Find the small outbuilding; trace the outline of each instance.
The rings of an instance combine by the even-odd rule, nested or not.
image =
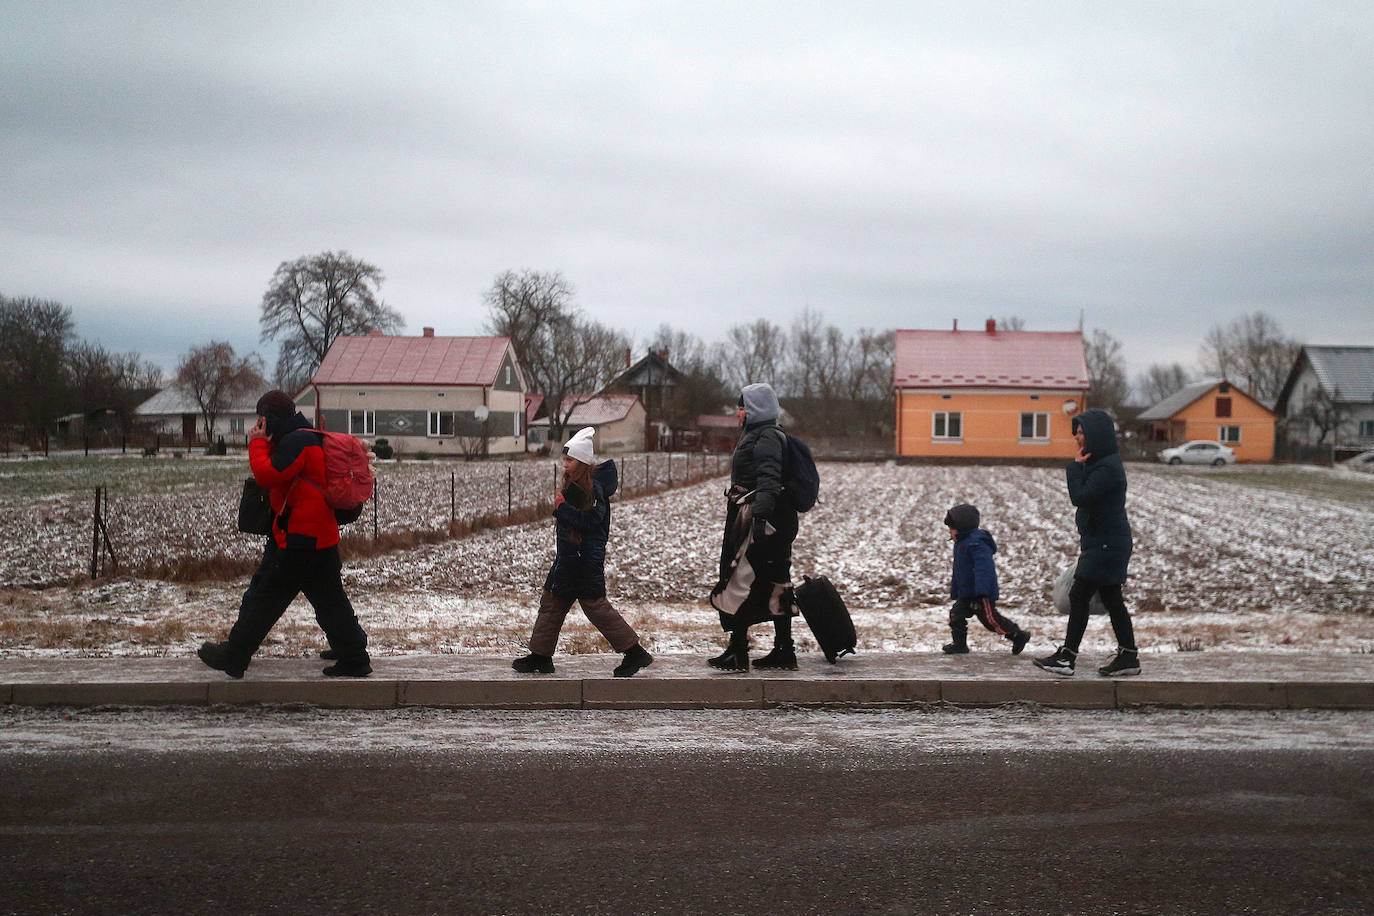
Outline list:
[[[597,396],[569,395],[574,401],[578,401],[565,425],[565,434],[570,435],[578,429],[589,426],[596,429],[595,446],[597,454],[610,454],[645,451],[646,410],[638,396],[631,394],[602,394]],[[530,422],[528,432],[529,448],[537,450],[547,443],[553,448],[561,443],[550,442],[550,419],[533,397],[528,410],[541,414]]]
[[[1137,416],[1138,424],[1147,425],[1149,443],[1175,445],[1194,440],[1219,441],[1234,451],[1238,462],[1270,462],[1274,456],[1276,417],[1275,412],[1229,381],[1212,379],[1191,384],[1148,408]]]

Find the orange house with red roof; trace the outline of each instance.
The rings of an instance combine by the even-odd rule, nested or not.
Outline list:
[[[307,388],[296,397],[297,405],[308,414],[313,407],[315,423],[323,429],[352,433],[367,440],[385,438],[399,453],[459,456],[472,454],[475,440],[485,439],[487,454],[519,454],[525,452],[525,382],[509,337],[441,337],[426,327],[421,337],[374,335],[336,338]]]
[[[1086,408],[1089,386],[1082,332],[999,331],[991,319],[981,331],[948,330],[899,330],[895,332],[894,381],[896,408],[896,454],[920,458],[1071,459],[1077,451],[1071,432],[1071,417]]]

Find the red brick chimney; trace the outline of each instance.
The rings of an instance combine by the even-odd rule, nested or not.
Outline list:
[[[423,337],[430,338],[434,337],[434,327],[423,327]]]
[[[954,320],[953,318],[953,331],[958,331],[958,321],[956,317]]]
[[[996,321],[993,317],[986,320],[986,332],[990,334],[996,333]]]
[[[632,364],[631,359],[631,348],[627,347],[625,351],[625,367],[630,368]]]

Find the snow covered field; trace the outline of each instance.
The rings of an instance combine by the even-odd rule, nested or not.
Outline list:
[[[1321,469],[1250,466],[1195,470],[1131,464],[1129,510],[1138,541],[1127,595],[1145,651],[1271,649],[1374,652],[1374,608],[1368,572],[1374,565],[1374,479]],[[1049,584],[1076,553],[1076,536],[1061,470],[1048,468],[827,463],[822,465],[822,503],[804,517],[795,552],[794,576],[825,573],[835,581],[854,613],[862,650],[931,650],[945,639],[950,546],[940,521],[949,505],[975,502],[998,543],[1003,612],[1037,633],[1031,649],[1049,648],[1062,634],[1064,620],[1048,605]],[[190,655],[200,641],[228,632],[245,580],[174,583],[149,579],[120,579],[36,589],[25,585],[71,578],[51,574],[51,563],[72,564],[90,550],[90,506],[75,482],[46,496],[28,476],[0,476],[0,521],[9,533],[0,558],[6,589],[0,592],[0,655]],[[516,653],[528,635],[540,586],[553,552],[551,524],[545,520],[346,562],[345,580],[376,653]],[[607,571],[610,595],[655,652],[705,653],[720,644],[720,630],[704,599],[717,574],[722,478],[617,503]],[[232,510],[244,471],[242,459],[154,485],[110,487],[125,542],[253,556],[257,540],[232,531]],[[383,507],[394,525],[403,524],[402,499],[387,501],[386,493],[424,492],[422,522],[441,526],[449,516],[449,469],[475,485],[488,470],[500,475],[460,504],[505,507],[505,466],[409,464],[382,479]],[[269,656],[299,656],[318,650],[323,641],[307,605],[298,600],[262,649]],[[599,637],[574,610],[560,646],[563,652],[606,651]],[[528,491],[535,500],[552,488],[550,463],[529,463]],[[1084,648],[1103,652],[1113,644],[1105,618],[1093,619]],[[626,462],[626,478],[654,481],[658,472],[637,456]],[[975,650],[1002,648],[976,625],[970,634]],[[130,460],[134,474],[147,474],[147,465]]]

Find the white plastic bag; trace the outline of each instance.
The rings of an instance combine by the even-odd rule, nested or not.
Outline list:
[[[1062,614],[1068,614],[1070,610],[1069,594],[1077,566],[1077,560],[1066,568],[1058,577],[1052,587],[1051,595],[1054,606]],[[1089,614],[1102,614],[1107,612],[1099,594],[1094,592],[1089,603]]]

